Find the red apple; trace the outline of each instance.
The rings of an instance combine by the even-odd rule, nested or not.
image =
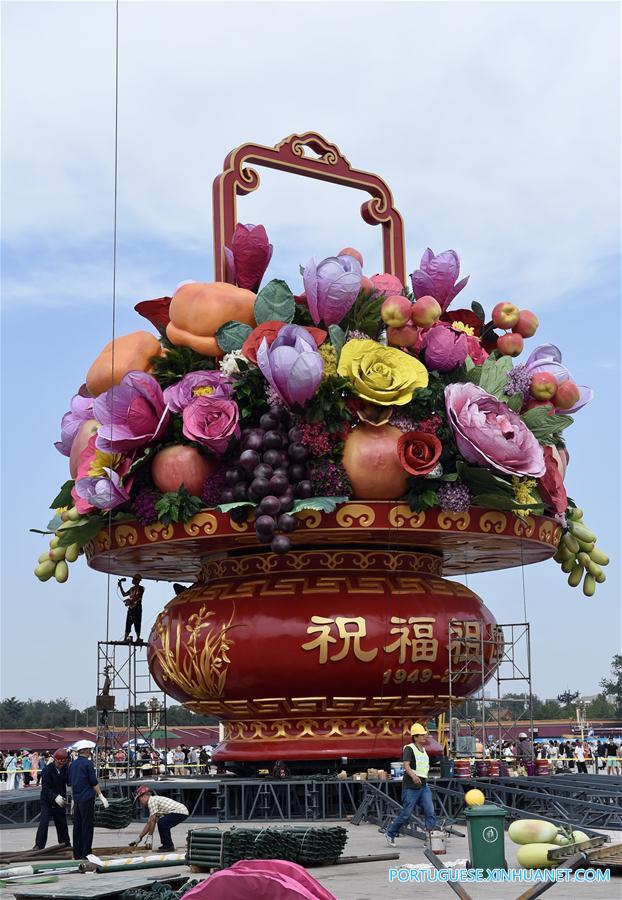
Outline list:
[[[555,395],[558,386],[555,376],[549,372],[544,371],[534,374],[531,380],[530,389],[531,396],[536,399],[548,401]]]
[[[534,335],[539,325],[539,321],[536,315],[532,312],[528,310],[520,310],[518,322],[512,327],[512,331],[519,334],[524,338],[529,338]]]
[[[390,326],[387,330],[387,336],[389,345],[407,348],[415,345],[419,334],[419,329],[409,323],[399,327],[394,327]]]
[[[356,248],[347,247],[339,251],[338,256],[342,256],[347,255],[351,256],[358,260],[362,268],[363,265],[363,258],[361,253]]]
[[[410,301],[405,297],[401,295],[394,295],[387,298],[383,303],[380,310],[382,319],[385,324],[396,328],[400,328],[406,324],[410,318],[413,307]]]
[[[441,317],[442,310],[436,299],[430,296],[425,296],[417,299],[412,308],[411,320],[414,324],[424,328],[429,327],[437,321]]]
[[[496,304],[492,311],[492,320],[494,325],[499,328],[507,329],[512,328],[519,322],[520,312],[517,306],[507,301],[503,301]]]
[[[362,276],[360,287],[359,289],[370,293],[375,291],[375,287],[371,279],[366,276]]]
[[[204,480],[217,468],[217,462],[205,457],[194,447],[178,444],[167,447],[160,451],[154,456],[151,473],[154,483],[159,490],[164,493],[178,490],[183,483],[191,495],[201,496]]]
[[[376,500],[388,500],[400,498],[407,490],[407,474],[401,464],[397,451],[397,446],[401,433],[399,429],[387,424],[378,427],[363,423],[351,430],[345,441],[343,455],[343,464],[353,487],[353,497],[357,499]]]
[[[504,355],[512,357],[516,357],[522,352],[524,344],[523,338],[520,334],[510,333],[505,333],[498,338],[497,343],[497,349]]]
[[[71,447],[69,465],[71,477],[75,479],[77,475],[79,463],[79,458],[82,452],[86,447],[91,436],[97,433],[99,423],[94,419],[87,419],[79,428],[75,436]]]
[[[556,408],[567,410],[573,407],[580,400],[580,392],[576,383],[570,380],[566,380],[559,385],[552,401]]]

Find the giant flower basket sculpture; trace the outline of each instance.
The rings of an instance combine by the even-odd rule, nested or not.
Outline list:
[[[489,316],[478,302],[457,309],[456,297],[467,288],[456,251],[426,251],[407,285],[401,219],[386,184],[376,176],[353,169],[339,150],[317,134],[293,135],[274,148],[248,144],[231,153],[214,185],[215,283],[184,283],[172,296],[140,302],[136,308],[160,335],[142,330],[116,339],[95,360],[62,421],[58,450],[69,457],[70,477],[54,501],[50,548],[39,559],[36,576],[66,581],[69,565],[83,552],[96,570],[190,583],[157,617],[148,643],[152,675],[167,693],[196,712],[215,714],[225,722],[225,738],[215,758],[240,762],[271,759],[392,758],[400,751],[405,726],[446,706],[450,666],[461,672],[454,698],[465,697],[495,672],[502,641],[493,616],[472,590],[441,577],[535,563],[554,555],[571,583],[591,596],[608,560],[565,491],[566,430],[592,393],[576,383],[555,345],[536,346],[524,362],[515,362],[539,326],[535,314],[507,301],[494,304]],[[265,227],[236,223],[235,196],[255,190],[260,180],[253,163],[365,190],[362,216],[382,229],[385,272],[367,276],[361,254],[348,246],[325,260],[306,259],[298,285],[278,278],[260,286],[273,252]]]

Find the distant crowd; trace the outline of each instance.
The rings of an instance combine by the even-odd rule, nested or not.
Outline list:
[[[130,777],[158,778],[168,775],[208,775],[215,772],[211,759],[213,747],[208,745],[201,747],[189,747],[181,745],[174,748],[158,750],[150,746],[138,747],[137,751],[131,747],[106,750],[101,749],[93,751],[93,761],[102,779],[126,775],[130,769]],[[53,751],[6,750],[6,752],[0,751],[0,789],[9,790],[40,786],[43,769],[52,761]],[[77,752],[69,751],[70,760],[76,758]]]
[[[548,760],[552,771],[557,772],[576,770],[578,774],[585,773],[616,775],[622,774],[622,742],[611,736],[607,738],[582,740],[558,740],[538,741],[533,744],[529,741],[525,742],[489,741],[484,749],[479,741],[476,747],[476,757],[484,755],[486,759],[500,759],[510,764],[515,761],[534,761],[538,759]]]

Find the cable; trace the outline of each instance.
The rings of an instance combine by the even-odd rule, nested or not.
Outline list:
[[[112,293],[111,350],[111,403],[114,409],[115,340],[116,324],[116,276],[117,254],[117,212],[118,190],[118,123],[119,89],[119,0],[115,1],[115,33],[114,118],[114,174],[113,203],[113,242],[112,265]],[[109,643],[111,576],[109,570],[107,576],[106,601],[106,642]],[[108,570],[110,569],[110,562],[112,550],[112,510],[111,503],[108,512]],[[112,481],[110,487],[110,500],[112,500]],[[112,416],[110,439],[112,441]]]

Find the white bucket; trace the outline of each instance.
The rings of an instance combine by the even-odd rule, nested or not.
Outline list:
[[[437,855],[442,855],[446,853],[446,835],[444,831],[438,830],[436,831],[428,832],[426,842],[430,850]]]

